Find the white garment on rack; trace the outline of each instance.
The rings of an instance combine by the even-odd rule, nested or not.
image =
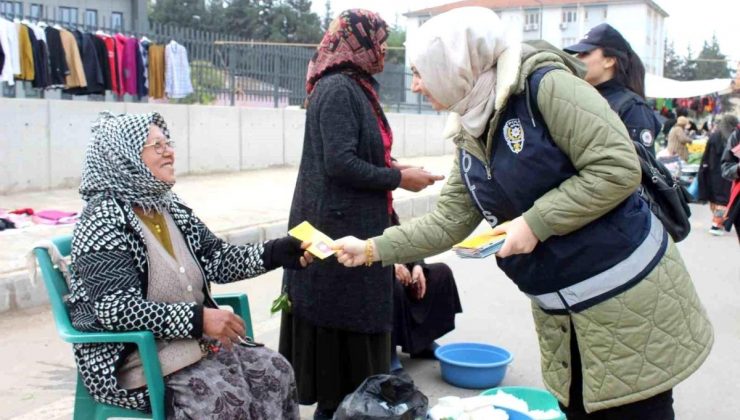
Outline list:
[[[10,85],[14,85],[14,74],[20,74],[20,54],[18,34],[14,23],[0,17],[0,40],[5,56],[5,62],[0,72],[0,81],[5,81]]]
[[[42,40],[45,44],[49,44],[47,42],[45,31],[38,25],[31,23],[29,23],[25,25],[27,26],[33,31],[35,36],[37,40]]]
[[[165,47],[165,91],[167,96],[174,99],[183,98],[192,93],[193,89],[190,74],[190,67],[186,48],[173,40]]]

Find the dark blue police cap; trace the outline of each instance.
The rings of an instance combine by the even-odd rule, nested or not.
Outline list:
[[[576,44],[562,49],[566,52],[572,54],[589,52],[597,48],[601,48],[606,47],[611,48],[626,54],[632,50],[630,45],[618,31],[608,24],[603,23],[594,27]]]

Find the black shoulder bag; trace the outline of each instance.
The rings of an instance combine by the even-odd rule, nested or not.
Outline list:
[[[690,195],[687,191],[662,163],[658,161],[642,144],[633,141],[639,160],[642,174],[641,185],[638,191],[640,197],[645,200],[651,210],[658,218],[674,241],[679,242],[687,237],[691,228],[689,219],[691,212],[689,207]],[[529,83],[531,99],[536,106],[538,85],[544,74],[556,68],[550,66],[546,66],[535,71],[530,77]],[[621,108],[627,105],[633,97],[641,98],[636,95],[624,95],[612,108],[619,116],[623,110]]]
[[[691,212],[688,204],[692,198],[688,192],[662,163],[658,161],[642,144],[633,141],[640,163],[642,174],[642,179],[639,194],[648,204],[651,210],[661,221],[675,243],[687,238],[691,228],[689,219]],[[622,107],[629,102],[631,96],[626,95],[621,100],[614,104],[613,110],[620,116],[622,112]]]

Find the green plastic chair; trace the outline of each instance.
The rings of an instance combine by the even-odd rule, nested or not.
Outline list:
[[[133,332],[80,332],[73,327],[63,298],[70,293],[64,277],[58,267],[54,265],[48,252],[43,248],[35,248],[34,253],[39,264],[44,282],[48,292],[53,314],[59,335],[67,343],[91,343],[100,342],[133,343],[137,345],[141,358],[145,376],[149,390],[152,414],[113,406],[95,401],[86,389],[78,372],[74,410],[74,420],[90,419],[103,420],[112,417],[147,418],[158,420],[165,420],[164,393],[164,383],[153,334],[147,331]],[[235,313],[244,319],[248,336],[254,338],[247,294],[224,294],[214,297],[217,304],[232,307]],[[52,241],[62,256],[68,256],[71,251],[71,235],[55,237]]]

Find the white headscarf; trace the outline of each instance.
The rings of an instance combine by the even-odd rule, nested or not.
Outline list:
[[[416,34],[406,42],[407,52],[411,63],[419,73],[426,88],[434,99],[461,116],[460,123],[466,131],[477,137],[484,132],[488,120],[493,112],[496,94],[496,63],[499,57],[512,43],[506,39],[504,26],[496,13],[489,9],[480,7],[463,7],[435,16],[421,26]]]

